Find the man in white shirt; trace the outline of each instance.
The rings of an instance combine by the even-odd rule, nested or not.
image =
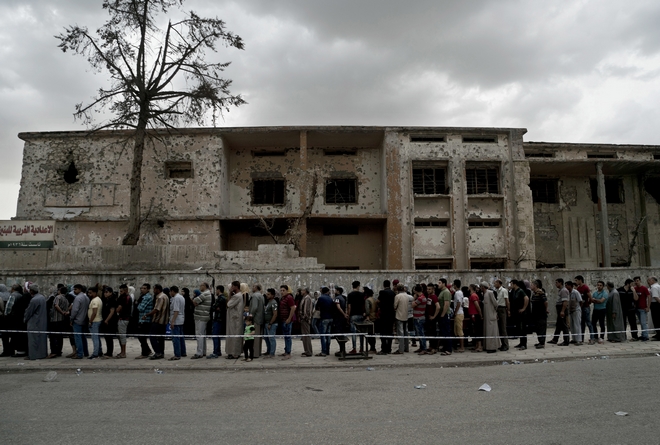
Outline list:
[[[465,351],[464,346],[464,342],[463,323],[464,319],[463,302],[464,295],[461,289],[461,280],[455,279],[452,286],[455,292],[453,297],[454,309],[454,333],[459,341],[459,348],[455,351],[460,353]]]
[[[652,276],[648,278],[647,282],[649,285],[649,289],[651,296],[651,301],[650,308],[653,325],[653,327],[655,330],[655,335],[651,338],[655,341],[660,341],[660,285],[656,276]]]
[[[509,348],[509,344],[507,336],[507,319],[510,315],[510,304],[507,290],[501,285],[503,284],[501,280],[497,279],[494,283],[495,291],[495,296],[497,300],[498,330],[501,342],[500,351],[507,351]]]

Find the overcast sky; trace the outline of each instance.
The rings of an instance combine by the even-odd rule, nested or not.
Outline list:
[[[551,141],[660,144],[660,1],[554,1],[324,0],[288,0],[188,1],[186,6],[206,16],[217,16],[226,21],[229,29],[244,37],[245,51],[221,49],[216,59],[233,62],[225,74],[234,80],[232,91],[243,95],[249,104],[227,114],[220,126],[293,125],[391,125],[527,127],[526,141]],[[3,169],[0,178],[0,220],[15,216],[20,177],[23,145],[16,135],[23,131],[84,130],[71,116],[76,103],[90,100],[107,75],[90,71],[83,58],[59,51],[54,36],[72,23],[96,28],[107,18],[99,0],[0,0],[0,153]]]

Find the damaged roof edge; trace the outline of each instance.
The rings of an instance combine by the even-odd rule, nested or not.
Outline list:
[[[523,148],[538,149],[564,149],[568,148],[583,149],[656,149],[660,150],[660,145],[629,144],[590,143],[579,143],[557,142],[547,142],[525,141],[523,147]]]
[[[528,130],[524,128],[469,127],[439,127],[417,126],[258,126],[248,127],[186,127],[173,130],[163,129],[149,130],[164,134],[180,135],[195,134],[253,133],[268,132],[312,131],[326,132],[385,132],[389,131],[408,132],[456,132],[474,134],[508,133],[513,132],[525,134]],[[133,130],[102,130],[98,131],[86,130],[75,130],[71,131],[22,132],[17,135],[21,140],[26,141],[34,139],[57,137],[61,138],[86,136],[93,137],[105,137],[109,135],[123,136],[130,135]]]

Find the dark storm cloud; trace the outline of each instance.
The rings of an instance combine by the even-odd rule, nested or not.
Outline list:
[[[220,17],[247,42],[245,52],[220,48],[215,60],[232,62],[225,75],[234,80],[232,91],[243,94],[250,104],[229,112],[219,125],[283,125],[322,124],[511,126],[529,128],[526,140],[561,140],[574,142],[657,143],[660,91],[660,3],[652,1],[452,1],[420,0],[407,2],[388,0],[333,1],[253,0],[215,2],[191,0],[185,6],[204,15]],[[0,136],[4,175],[0,176],[0,219],[13,215],[20,172],[22,142],[15,137],[18,132],[83,129],[71,116],[75,103],[88,101],[108,77],[91,72],[83,58],[60,52],[54,38],[65,26],[77,23],[95,29],[107,18],[99,0],[4,0],[0,5]]]

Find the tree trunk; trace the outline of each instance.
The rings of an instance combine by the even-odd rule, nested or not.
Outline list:
[[[140,207],[141,193],[143,154],[146,135],[146,121],[141,119],[135,132],[135,137],[133,153],[133,163],[130,184],[129,224],[127,232],[122,241],[122,245],[137,245],[140,237],[141,217],[141,211]]]

